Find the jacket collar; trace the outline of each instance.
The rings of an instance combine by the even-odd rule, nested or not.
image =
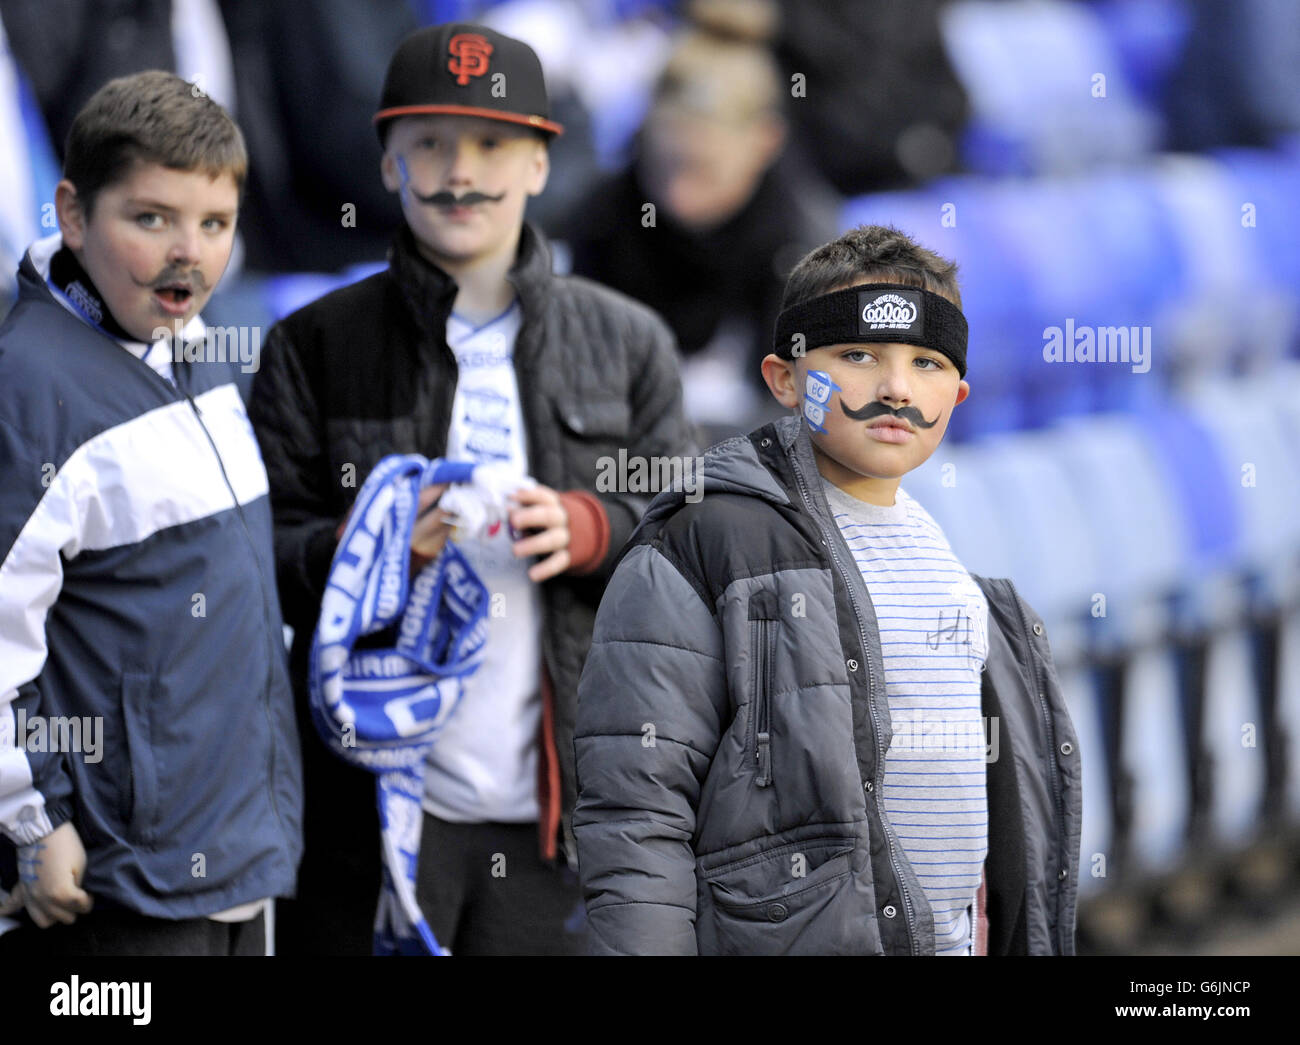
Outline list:
[[[833,516],[823,490],[812,442],[808,429],[799,415],[792,414],[779,419],[775,424],[778,439],[788,456],[797,479],[802,478],[807,488],[809,507],[824,523],[833,526]]]
[[[454,279],[438,266],[430,262],[420,253],[410,227],[404,224],[395,236],[388,252],[389,270],[416,322],[426,334],[442,336],[458,289]],[[507,275],[520,298],[525,320],[540,314],[552,276],[550,249],[543,235],[530,223],[525,222],[522,227],[516,260]]]

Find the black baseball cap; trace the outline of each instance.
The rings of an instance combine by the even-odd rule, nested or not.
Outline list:
[[[563,133],[562,125],[550,119],[550,109],[540,60],[528,44],[477,24],[451,23],[417,30],[402,41],[389,64],[378,112],[373,116],[382,144],[387,121],[404,115],[441,114],[476,116],[532,127],[551,136]]]

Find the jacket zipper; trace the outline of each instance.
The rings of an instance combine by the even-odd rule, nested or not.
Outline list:
[[[1034,667],[1035,689],[1038,703],[1042,713],[1047,737],[1050,762],[1049,771],[1056,814],[1052,833],[1054,837],[1060,838],[1060,826],[1064,821],[1063,800],[1059,783],[1060,770],[1057,755],[1054,726],[1045,694],[1045,681],[1040,660],[1034,647],[1032,632],[1022,599],[1013,582],[1008,578],[1007,582],[1012,591],[1029,651]],[[1069,865],[1068,855],[1057,854],[1062,860],[1063,869]],[[1062,895],[1058,891],[1058,907]],[[1060,922],[1058,910],[1058,927]]]
[[[264,572],[241,505],[229,479],[220,453],[209,431],[203,421],[201,411],[187,389],[181,389],[178,379],[176,388],[190,405],[198,424],[212,449],[224,482],[232,497],[240,523],[259,575],[263,608],[271,655],[269,659],[264,710],[268,725],[269,752],[268,767],[268,790],[274,814],[283,832],[284,826],[275,792],[276,734],[270,704],[274,683],[274,671],[275,659],[278,653],[273,644],[276,634],[267,600],[267,579]],[[165,380],[154,372],[161,380]]]
[[[862,646],[862,657],[868,673],[868,706],[873,726],[876,755],[876,787],[879,791],[883,783],[884,756],[880,740],[881,733],[873,695],[875,691],[874,674],[867,652],[868,647],[860,609],[854,596],[852,583],[835,549],[834,536],[827,533],[821,521],[812,510],[810,492],[797,462],[792,456],[791,461],[795,476],[806,507],[823,535],[823,541],[845,585],[849,600],[853,608]],[[897,854],[893,832],[882,805],[880,809],[880,820],[889,847],[890,861],[905,907],[905,925],[912,955],[918,955],[917,943],[913,929],[915,914],[907,888],[896,859]]]
[[[772,621],[765,619],[753,620],[754,630],[753,647],[756,651],[756,661],[755,755],[757,766],[756,784],[760,787],[768,787],[772,785],[770,720],[772,641]]]

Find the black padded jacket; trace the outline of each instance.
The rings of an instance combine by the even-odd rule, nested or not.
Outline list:
[[[419,254],[409,229],[403,227],[390,250],[388,269],[322,297],[279,322],[268,335],[249,406],[270,481],[278,581],[286,622],[296,630],[292,666],[301,722],[305,723],[305,666],[339,526],[366,477],[380,459],[395,452],[440,456],[446,445],[457,379],[457,363],[445,340],[445,326],[458,289],[451,278]],[[553,274],[549,248],[540,232],[525,223],[515,264],[508,275],[522,304],[523,322],[513,351],[531,476],[555,490],[587,490],[599,499],[608,519],[609,537],[605,559],[585,575],[564,574],[543,583],[543,653],[548,695],[542,742],[540,783],[543,854],[551,855],[557,842],[574,862],[570,820],[575,797],[572,738],[578,679],[588,649],[596,608],[613,563],[651,498],[641,494],[598,491],[602,457],[691,455],[695,440],[683,413],[677,350],[665,323],[649,309],[589,280]],[[304,744],[312,745],[315,734],[305,725]]]

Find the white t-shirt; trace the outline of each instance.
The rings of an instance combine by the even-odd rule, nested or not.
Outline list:
[[[424,810],[442,819],[457,822],[524,822],[537,820],[537,744],[541,715],[540,674],[540,590],[526,575],[532,560],[514,558],[509,526],[502,526],[496,533],[480,541],[464,541],[459,545],[488,589],[493,608],[489,614],[486,658],[468,682],[461,702],[433,746],[426,764]],[[454,313],[447,319],[447,342],[457,359],[459,373],[445,457],[476,462],[510,461],[527,473],[527,450],[512,354],[523,317],[517,300],[498,317],[476,328]]]
[[[827,501],[867,586],[877,617],[893,739],[886,754],[882,803],[933,911],[937,955],[971,955],[974,926],[973,908],[988,848],[987,747],[981,700],[981,676],[987,655],[988,609],[984,594],[955,555],[942,531],[922,506],[899,487],[892,507],[875,505],[856,499],[823,479]]]

